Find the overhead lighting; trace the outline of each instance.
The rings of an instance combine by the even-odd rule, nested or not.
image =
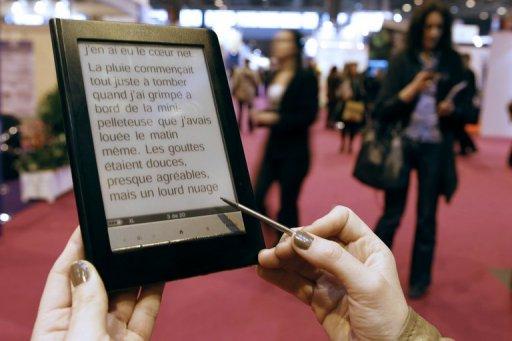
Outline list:
[[[70,11],[70,6],[69,1],[65,0],[60,0],[62,1],[58,1],[55,5],[55,9],[54,16],[58,18],[69,18],[71,14]]]
[[[393,21],[397,23],[398,23],[402,22],[403,18],[401,14],[399,13],[395,13],[393,16]]]
[[[307,39],[304,46],[304,50],[305,54],[309,57],[316,57],[318,50],[318,41],[314,38],[311,38]]]
[[[10,12],[5,18],[5,22],[17,25],[43,25],[45,21],[44,16],[37,14],[33,13],[31,9],[29,9],[26,2],[17,0],[13,2],[10,7]]]
[[[450,7],[450,11],[452,14],[456,14],[460,11],[459,10],[458,6],[453,5],[453,6]]]
[[[489,17],[489,13],[487,12],[482,12],[479,14],[479,18],[482,20],[487,20]]]
[[[242,10],[238,11],[226,10],[206,10],[204,16],[204,24],[208,27],[217,27],[221,26],[232,27],[236,26],[246,28],[291,29],[299,29],[312,30],[318,28],[319,18],[318,13],[314,12],[273,11],[252,11]]]
[[[407,3],[402,6],[402,10],[407,13],[408,11],[409,13],[412,9],[412,6],[408,3]]]
[[[474,0],[467,0],[465,4],[467,8],[474,8],[476,4],[476,1]]]
[[[507,13],[507,9],[504,7],[502,6],[497,9],[497,14],[501,16],[506,15]]]
[[[11,5],[10,10],[13,15],[19,15],[24,13],[25,12],[24,5],[19,1],[14,1]]]
[[[179,20],[180,26],[187,27],[201,27],[203,23],[203,15],[201,10],[197,9],[182,9],[179,14]]]
[[[483,46],[483,41],[481,37],[477,35],[476,34],[473,38],[473,43],[475,47],[480,48]]]
[[[48,1],[43,0],[39,0],[34,3],[34,11],[36,14],[43,15],[47,14],[49,10],[49,5]]]
[[[339,26],[343,25],[347,23],[349,19],[349,17],[347,13],[340,12],[337,16],[337,22]]]
[[[11,216],[9,214],[5,213],[1,213],[0,216],[0,223],[6,223],[11,220]]]
[[[302,28],[305,29],[315,29],[318,27],[319,21],[319,17],[318,13],[314,12],[306,12],[302,13]]]
[[[384,22],[386,18],[386,13],[378,11],[365,11],[363,12],[356,12],[351,15],[350,26],[353,26],[357,32],[365,33],[363,32],[377,32],[381,31]]]
[[[421,6],[423,4],[423,0],[414,0],[414,4],[418,6]]]
[[[152,23],[166,23],[168,20],[168,13],[166,10],[149,8],[145,13],[145,22]]]

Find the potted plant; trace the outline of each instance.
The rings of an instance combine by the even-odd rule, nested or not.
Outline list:
[[[21,128],[21,151],[17,165],[20,175],[21,201],[27,201],[33,199],[42,199],[52,203],[60,195],[72,189],[72,181],[66,147],[66,142],[62,117],[62,109],[58,90],[54,89],[41,102],[38,108],[37,117],[23,121]]]

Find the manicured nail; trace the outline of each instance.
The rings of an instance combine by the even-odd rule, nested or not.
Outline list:
[[[298,247],[305,250],[309,249],[310,246],[314,239],[312,236],[305,232],[301,231],[296,231],[293,236],[294,244]]]
[[[71,281],[74,287],[75,287],[86,282],[89,278],[89,270],[86,263],[82,261],[77,261],[71,265],[70,274]]]

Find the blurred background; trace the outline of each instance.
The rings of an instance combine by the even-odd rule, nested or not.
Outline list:
[[[214,0],[97,0],[15,0],[2,0],[0,7],[0,283],[0,339],[26,339],[30,333],[46,273],[77,221],[63,128],[48,22],[53,17],[81,20],[101,20],[213,29],[218,34],[227,74],[233,87],[236,70],[246,65],[255,75],[256,90],[252,105],[263,109],[274,64],[271,55],[271,39],[282,29],[297,29],[303,34],[304,64],[318,75],[320,105],[318,118],[312,130],[313,165],[299,200],[301,223],[308,223],[327,212],[335,203],[350,206],[370,224],[376,221],[384,200],[378,193],[356,182],[352,177],[355,155],[339,153],[339,132],[345,125],[338,119],[329,120],[329,73],[342,73],[346,65],[354,65],[365,84],[369,107],[375,98],[392,56],[404,47],[406,34],[412,13],[427,0]],[[420,313],[439,327],[444,335],[463,340],[510,340],[512,336],[511,290],[512,234],[510,227],[512,183],[510,144],[512,129],[508,108],[512,100],[512,0],[445,0],[445,4],[455,18],[452,37],[456,50],[469,58],[468,68],[474,73],[476,90],[473,100],[477,113],[464,129],[474,145],[458,147],[461,192],[450,206],[442,204],[440,208],[440,242],[435,273],[438,280],[427,298],[411,303]],[[155,339],[205,339],[234,339],[251,335],[249,339],[306,339],[325,337],[306,309],[255,277],[252,268],[171,283],[166,290],[166,300],[157,324]],[[415,200],[409,204],[394,250],[402,281],[406,282],[413,229]],[[267,133],[265,129],[246,130],[247,123],[240,114],[240,128],[252,179],[256,178]],[[272,187],[268,201],[271,213],[277,212],[278,190]],[[185,328],[194,318],[205,322],[201,327]],[[292,318],[302,322],[305,330],[296,330]],[[227,287],[237,297],[225,300]],[[233,98],[238,112],[243,109],[238,100]],[[247,308],[240,315],[238,304]],[[276,299],[282,303],[277,312]]]

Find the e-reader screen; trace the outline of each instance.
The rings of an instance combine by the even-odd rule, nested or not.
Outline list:
[[[245,230],[241,213],[225,206],[218,198],[236,198],[235,191],[204,53],[202,47],[155,44],[135,44],[82,40],[78,41],[80,60],[103,203],[111,249],[116,251],[244,232]]]

